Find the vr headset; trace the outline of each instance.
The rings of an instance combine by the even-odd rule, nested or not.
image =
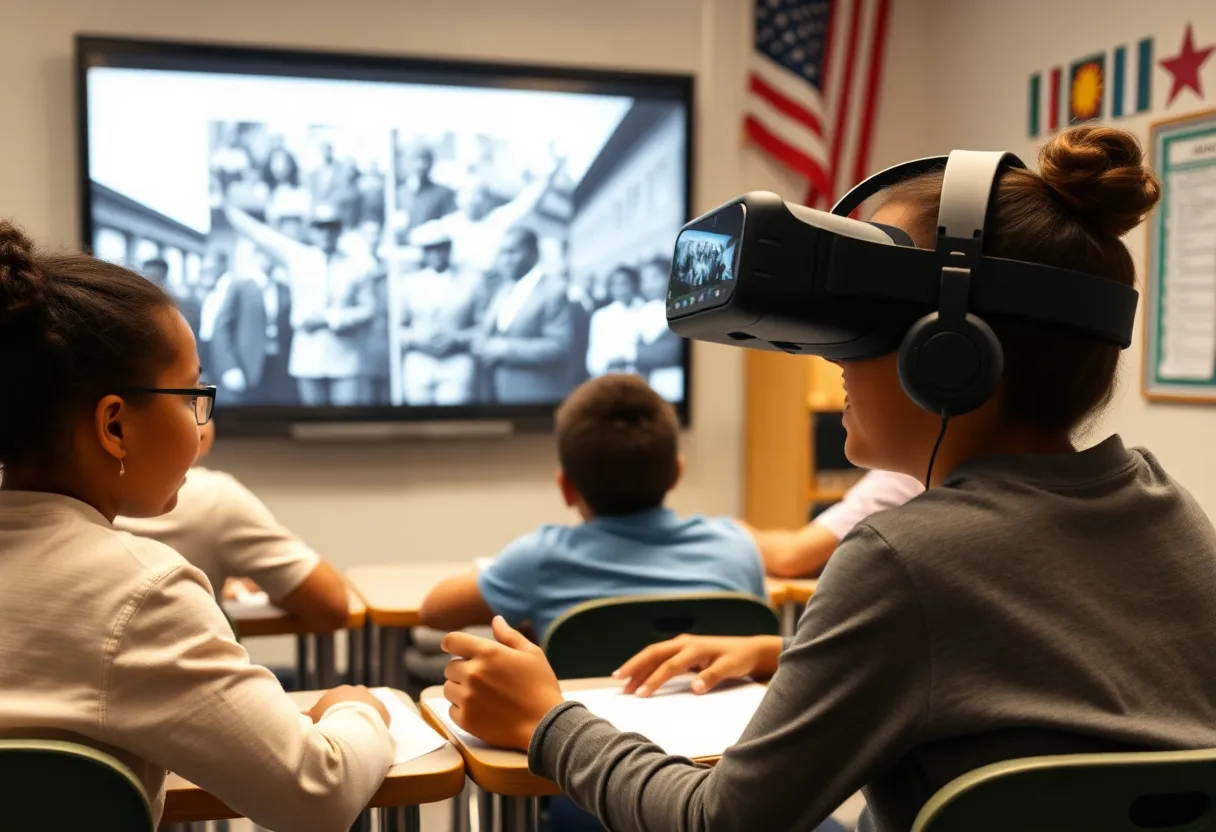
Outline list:
[[[898,350],[898,371],[905,391],[922,408],[945,417],[961,415],[979,407],[992,396],[1003,371],[1001,344],[982,316],[1010,316],[1072,331],[1126,347],[1130,345],[1138,297],[1135,289],[1095,275],[1033,263],[986,256],[983,251],[987,215],[998,178],[1005,169],[1026,167],[1015,155],[998,152],[955,151],[948,155],[906,162],[876,174],[852,189],[828,213],[788,203],[770,192],[752,191],[686,224],[677,239],[667,302],[669,328],[684,338],[847,361],[877,357]],[[899,228],[847,218],[865,200],[897,182],[945,166],[935,250],[914,248],[910,236]]]

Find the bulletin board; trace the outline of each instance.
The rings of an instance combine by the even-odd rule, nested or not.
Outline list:
[[[1150,150],[1154,167],[1163,184],[1162,200],[1150,221],[1147,281],[1148,288],[1142,394],[1149,400],[1216,404],[1216,109],[1153,124],[1150,134]]]

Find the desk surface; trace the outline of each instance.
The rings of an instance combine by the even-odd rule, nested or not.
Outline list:
[[[272,606],[253,613],[246,612],[239,607],[230,607],[226,605],[225,608],[236,624],[241,637],[285,635],[306,635],[315,632],[297,617]],[[348,603],[349,607],[348,620],[342,629],[360,629],[365,625],[367,617],[367,608],[359,594],[348,587]]]
[[[800,604],[804,604],[808,602],[815,591],[817,584],[817,579],[779,579],[769,578],[768,581],[777,581],[784,585],[784,601]]]
[[[449,562],[408,563],[353,567],[345,573],[346,579],[366,605],[368,619],[382,627],[407,628],[422,625],[419,613],[423,601],[432,588],[447,578],[467,573],[476,568],[474,562]],[[775,607],[787,602],[805,603],[813,593],[816,583],[815,579],[789,579],[766,577],[765,583],[770,603]],[[241,621],[242,635],[246,634],[246,625]]]
[[[366,604],[368,618],[381,627],[406,628],[422,625],[419,613],[423,601],[432,588],[447,578],[468,573],[475,568],[473,562],[451,562],[409,563],[354,567],[346,571],[346,579]]]
[[[507,796],[536,797],[557,794],[561,791],[553,781],[532,774],[528,769],[526,753],[498,748],[470,748],[465,746],[449,731],[440,718],[433,713],[425,703],[427,699],[443,696],[443,687],[437,686],[423,690],[421,709],[422,717],[457,749],[464,759],[467,775],[487,793]],[[561,689],[566,691],[602,688],[621,684],[617,679],[604,678],[560,681]],[[695,761],[712,765],[717,762],[720,756],[696,759]]]
[[[786,579],[765,576],[765,587],[771,607],[779,607],[788,600],[787,583]]]
[[[413,806],[445,800],[460,793],[464,786],[464,766],[460,753],[450,744],[429,754],[390,769],[382,785],[369,802],[369,807]],[[166,781],[166,800],[161,825],[233,818],[239,817],[219,799],[181,777],[170,773]],[[290,692],[291,699],[302,709],[309,707],[322,695],[323,691]],[[398,698],[411,710],[417,713],[419,708],[403,692],[394,691]]]

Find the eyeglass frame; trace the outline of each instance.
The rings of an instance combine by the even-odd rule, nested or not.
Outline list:
[[[125,392],[149,394],[179,395],[210,399],[210,405],[207,410],[206,418],[200,421],[196,405],[195,411],[196,423],[200,427],[209,423],[213,417],[216,399],[217,385],[201,385],[194,388],[166,388],[144,387],[130,387],[124,388]]]

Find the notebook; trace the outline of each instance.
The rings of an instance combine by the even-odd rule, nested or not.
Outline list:
[[[394,741],[394,766],[419,758],[437,750],[446,744],[446,740],[423,721],[419,715],[404,705],[390,688],[372,688],[371,693],[384,704],[390,715],[389,731]]]
[[[718,756],[738,741],[764,695],[766,687],[755,683],[731,685],[707,694],[695,695],[688,689],[692,677],[682,677],[669,682],[647,699],[623,694],[620,685],[565,693],[566,700],[580,702],[593,713],[609,721],[619,730],[639,733],[671,755],[698,758]],[[426,705],[441,719],[447,729],[467,747],[484,748],[490,747],[454,724],[449,715],[449,703],[440,696],[425,700]]]

